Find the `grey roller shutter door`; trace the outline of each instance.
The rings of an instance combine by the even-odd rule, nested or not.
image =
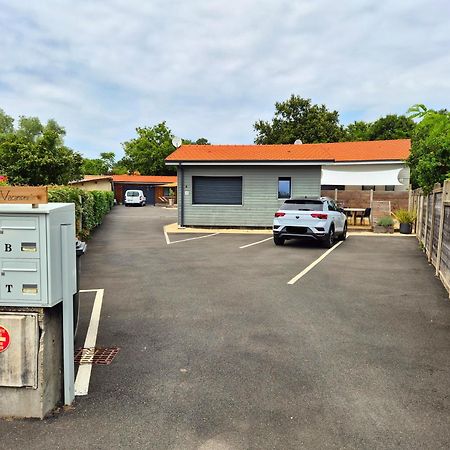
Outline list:
[[[193,204],[207,204],[242,205],[242,177],[213,177],[193,176]]]

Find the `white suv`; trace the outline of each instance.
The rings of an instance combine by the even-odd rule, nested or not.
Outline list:
[[[283,245],[285,240],[295,238],[305,238],[314,239],[323,243],[324,247],[331,248],[338,238],[345,240],[347,233],[347,223],[346,216],[343,209],[338,207],[332,199],[324,197],[293,199],[286,200],[280,208],[275,214],[273,224],[273,237],[275,245]]]
[[[127,190],[125,193],[125,197],[124,202],[125,206],[135,205],[144,206],[145,206],[146,202],[146,198],[144,195],[142,190]]]

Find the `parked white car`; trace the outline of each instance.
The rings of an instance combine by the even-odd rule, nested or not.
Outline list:
[[[316,197],[314,198],[288,199],[275,214],[273,222],[273,237],[275,245],[283,245],[286,240],[296,238],[314,239],[321,242],[326,248],[331,248],[337,239],[345,240],[347,235],[347,220],[343,209],[338,207],[332,199],[324,197]]]
[[[144,195],[142,190],[126,190],[125,195],[124,202],[125,206],[129,206],[133,205],[140,206],[145,206],[146,202],[146,198]]]

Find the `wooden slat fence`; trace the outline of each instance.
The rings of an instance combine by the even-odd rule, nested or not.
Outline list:
[[[417,212],[416,229],[416,235],[423,248],[429,262],[435,267],[436,273],[450,294],[450,180],[446,180],[443,186],[436,184],[432,192],[428,194],[424,194],[420,188],[411,192],[410,201],[410,208]]]

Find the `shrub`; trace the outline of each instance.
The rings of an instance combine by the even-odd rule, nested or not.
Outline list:
[[[413,224],[416,219],[416,214],[414,211],[410,211],[406,209],[399,209],[393,214],[400,223],[404,223]]]
[[[382,216],[384,217],[380,217],[377,221],[377,225],[385,227],[393,226],[394,224],[392,217],[388,216]]]
[[[82,239],[87,239],[93,229],[102,223],[104,216],[112,209],[114,202],[114,196],[113,192],[101,191],[85,191],[78,188],[66,186],[54,186],[49,188],[49,202],[75,203],[75,208],[77,236]]]

